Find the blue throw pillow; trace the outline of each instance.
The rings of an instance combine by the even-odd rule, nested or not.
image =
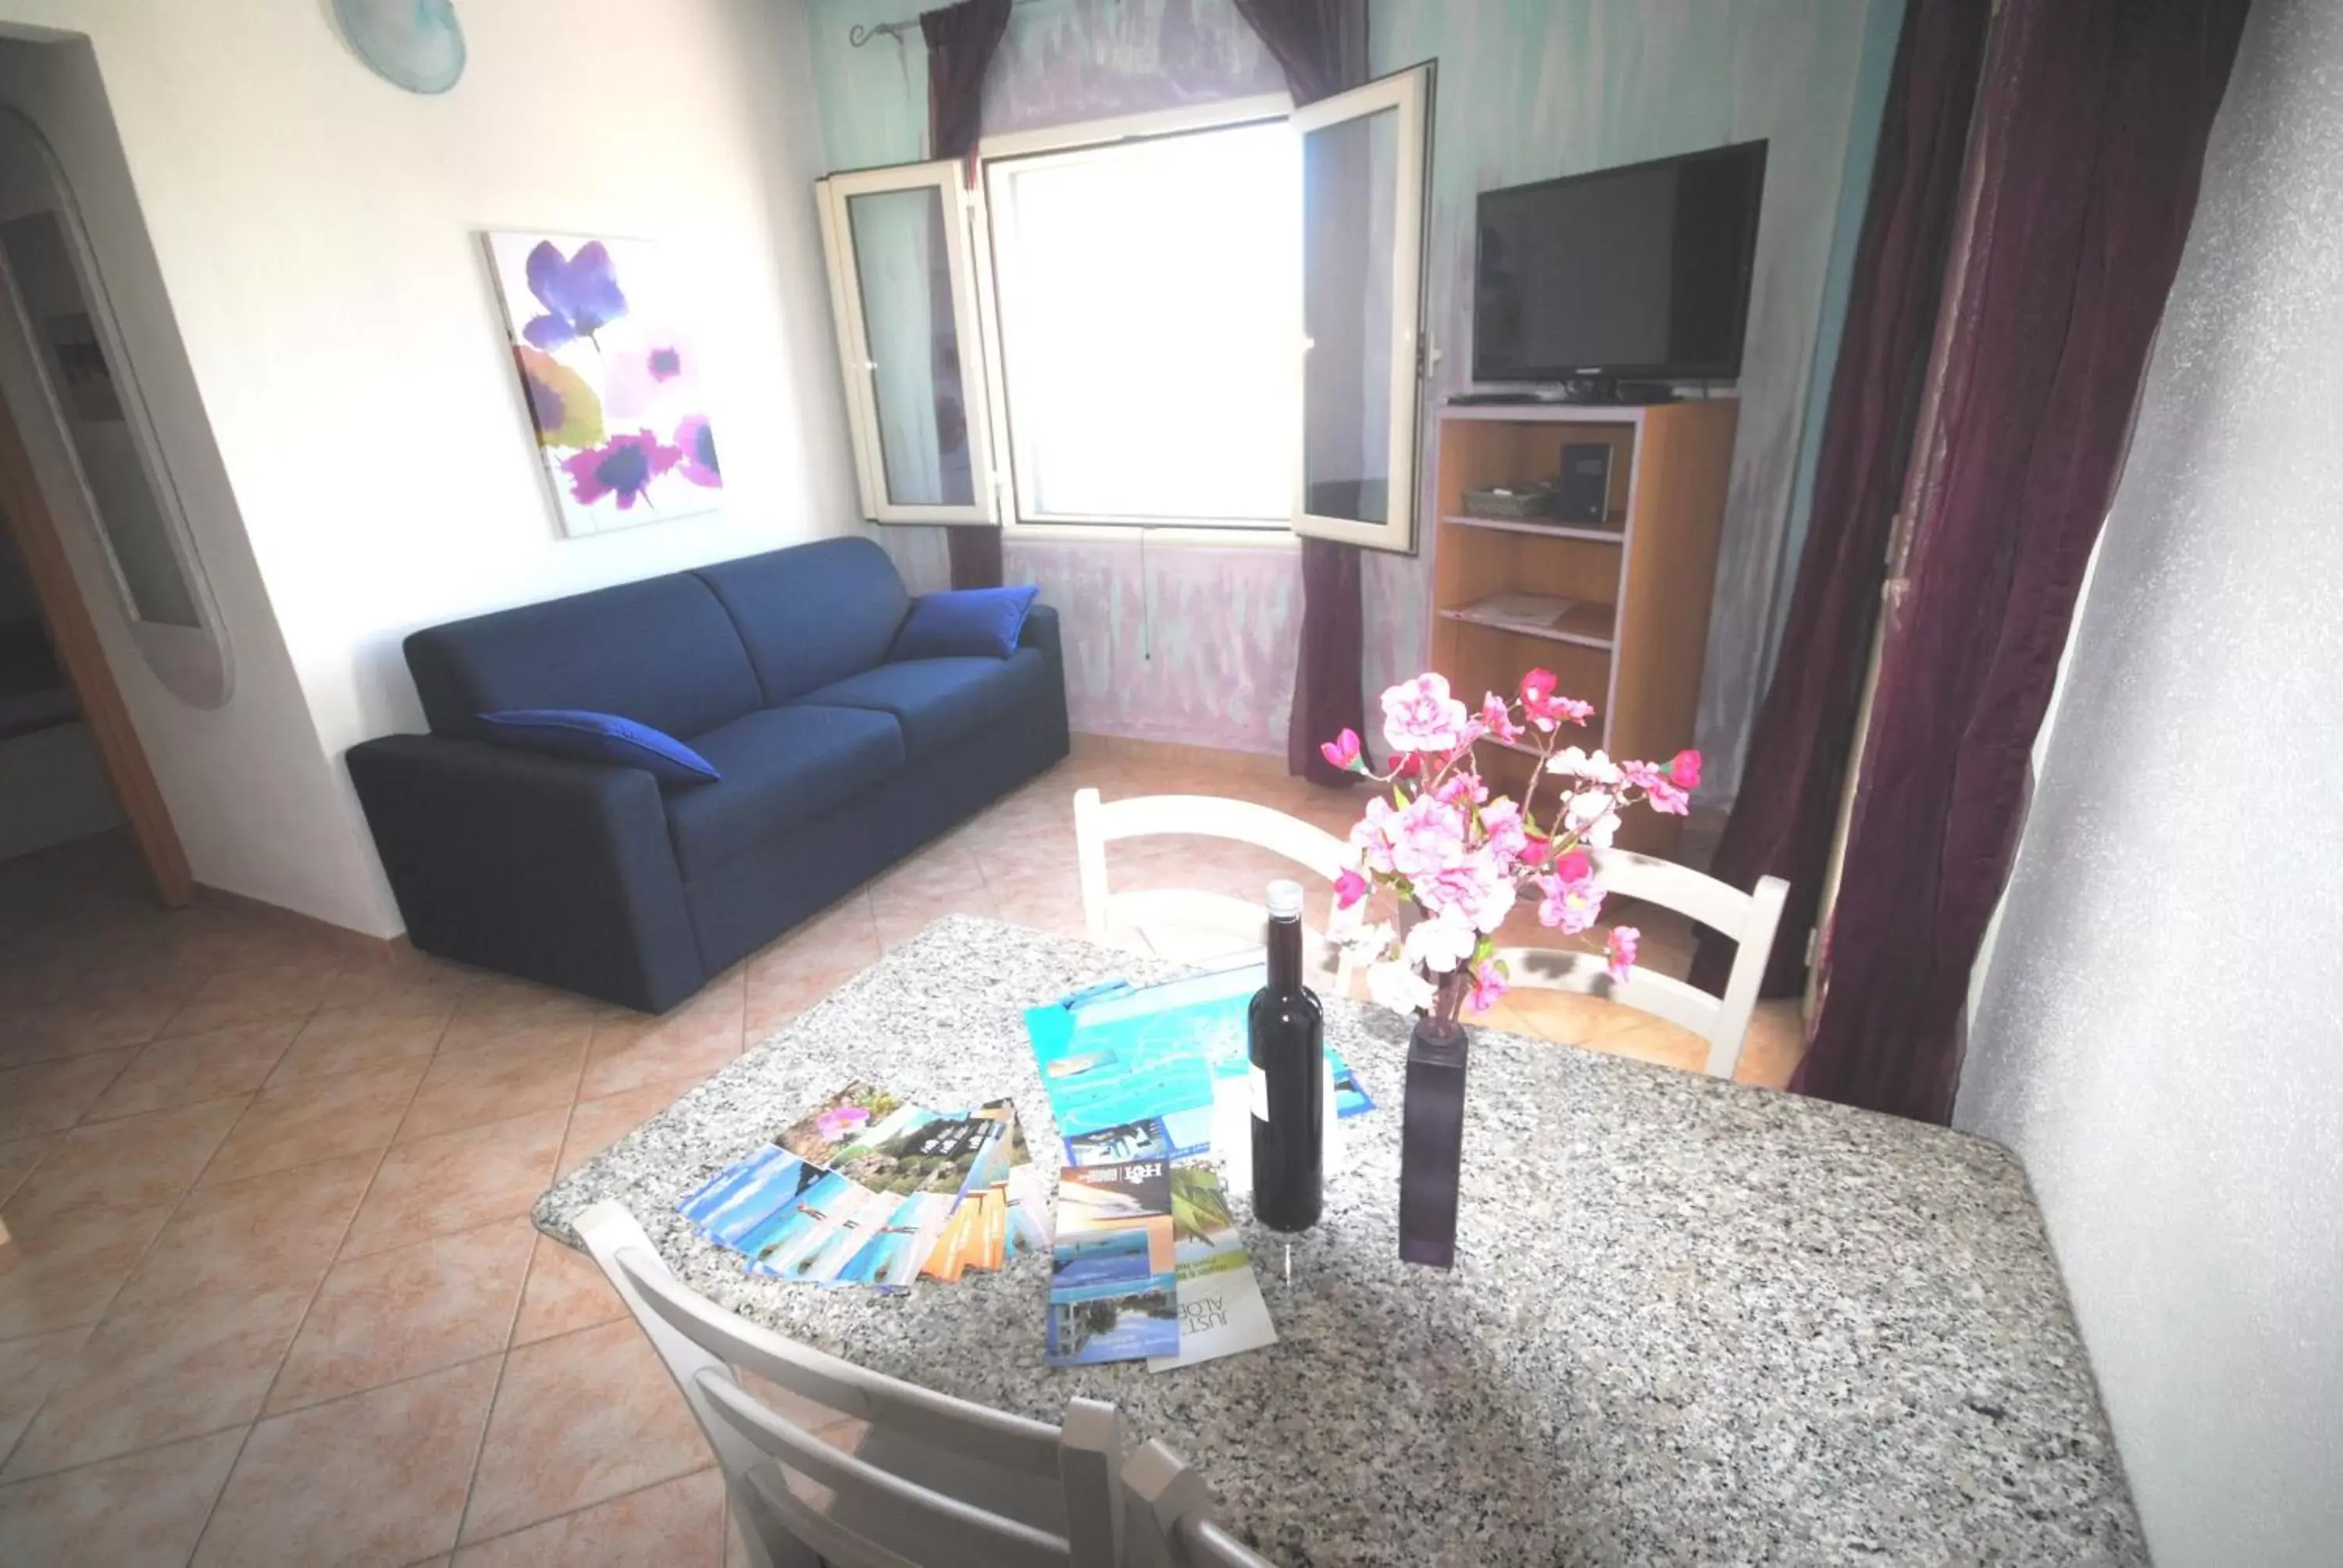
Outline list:
[[[644,769],[663,783],[705,783],[720,779],[719,771],[695,750],[659,729],[620,717],[585,710],[518,709],[481,714],[479,719],[497,728],[499,739],[518,748],[565,757]]]
[[[892,660],[962,656],[987,656],[1007,659],[1015,650],[1022,626],[1039,592],[1035,585],[945,591],[923,595],[915,599],[906,622],[897,635],[888,658]]]

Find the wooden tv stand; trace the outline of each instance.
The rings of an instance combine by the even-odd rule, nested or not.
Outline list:
[[[1737,399],[1717,398],[1658,405],[1464,406],[1440,410],[1433,491],[1437,518],[1433,594],[1433,665],[1472,708],[1485,691],[1513,692],[1524,670],[1543,666],[1556,674],[1561,692],[1596,703],[1598,713],[1568,740],[1621,757],[1664,761],[1692,744],[1737,413]],[[1465,492],[1555,478],[1563,444],[1602,441],[1613,447],[1610,517],[1600,526],[1467,516]],[[1626,819],[1619,846],[1674,859],[1682,819],[1639,810]],[[1491,788],[1519,796],[1532,771],[1529,756],[1484,752]]]

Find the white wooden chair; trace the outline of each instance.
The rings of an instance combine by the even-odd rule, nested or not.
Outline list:
[[[1322,829],[1257,803],[1215,797],[1187,795],[1144,796],[1103,802],[1097,789],[1082,789],[1074,797],[1078,859],[1086,927],[1091,940],[1108,942],[1116,930],[1138,930],[1163,951],[1159,937],[1167,931],[1192,938],[1201,933],[1218,946],[1201,946],[1192,940],[1164,956],[1202,961],[1261,950],[1267,914],[1262,904],[1217,891],[1181,889],[1111,892],[1106,864],[1107,844],[1136,838],[1174,835],[1202,836],[1247,844],[1278,854],[1330,885],[1353,857],[1349,845]],[[1312,969],[1333,975],[1337,991],[1348,990],[1349,953],[1326,942],[1321,930],[1311,927]]]
[[[1772,949],[1788,885],[1779,878],[1764,877],[1751,894],[1684,866],[1624,850],[1591,851],[1596,875],[1610,893],[1673,910],[1721,932],[1739,945],[1722,998],[1638,966],[1624,984],[1612,980],[1602,955],[1543,949],[1505,949],[1494,955],[1505,963],[1511,985],[1593,994],[1657,1016],[1704,1037],[1709,1046],[1704,1070],[1709,1076],[1732,1079]]]
[[[1120,1568],[1120,1421],[1113,1405],[1077,1397],[1062,1428],[1002,1412],[870,1372],[747,1322],[679,1282],[627,1209],[608,1200],[585,1211],[574,1224],[669,1368],[719,1460],[734,1519],[756,1568]],[[868,1424],[869,1432],[850,1453],[767,1403],[740,1381],[745,1371],[802,1400]]]
[[[1202,1478],[1180,1455],[1159,1441],[1151,1441],[1131,1453],[1123,1464],[1121,1483],[1128,1568],[1275,1568],[1211,1519],[1209,1491]]]

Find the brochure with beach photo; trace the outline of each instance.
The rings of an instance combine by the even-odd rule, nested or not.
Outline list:
[[[1150,1357],[1149,1369],[1160,1372],[1275,1343],[1275,1330],[1218,1172],[1202,1161],[1177,1167],[1170,1173],[1180,1332],[1177,1354]]]
[[[1170,1166],[1160,1160],[1066,1168],[1061,1172],[1044,1355],[1049,1364],[1063,1366],[1178,1355],[1181,1339]]]
[[[884,1090],[859,1081],[846,1085],[799,1117],[763,1147],[711,1180],[678,1206],[711,1241],[745,1254],[750,1273],[827,1285],[901,1290],[921,1276],[957,1281],[967,1268],[998,1269],[1017,1244],[1047,1245],[1048,1221],[1029,1197],[1035,1188],[1031,1161],[1012,1101],[1000,1099],[966,1112],[948,1113],[908,1103]]]
[[[1257,963],[1145,987],[1119,983],[1096,987],[1025,1013],[1029,1035],[1070,1164],[1083,1165],[1144,1160],[1183,1161],[1212,1151],[1216,1104],[1243,1098],[1250,1066],[1245,1019],[1251,998],[1265,981],[1265,970]],[[1330,1046],[1326,1050],[1337,1117],[1351,1118],[1373,1109],[1373,1102],[1346,1062]]]

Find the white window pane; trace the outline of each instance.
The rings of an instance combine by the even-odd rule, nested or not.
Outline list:
[[[1168,521],[1282,521],[1291,512],[1300,187],[1294,140],[1281,123],[1151,140],[1004,166],[994,186],[1002,349],[1021,485],[1035,516],[1129,518]]]
[[[960,379],[960,348],[943,225],[948,221],[939,192],[929,186],[850,196],[846,202],[868,346],[886,496],[894,504],[968,506],[974,498],[970,435]]]
[[[1305,360],[1303,452],[1306,508],[1314,515],[1383,524],[1389,520],[1392,326],[1395,305],[1391,265],[1399,115],[1388,109],[1310,131],[1304,139],[1305,333],[1312,344]]]

